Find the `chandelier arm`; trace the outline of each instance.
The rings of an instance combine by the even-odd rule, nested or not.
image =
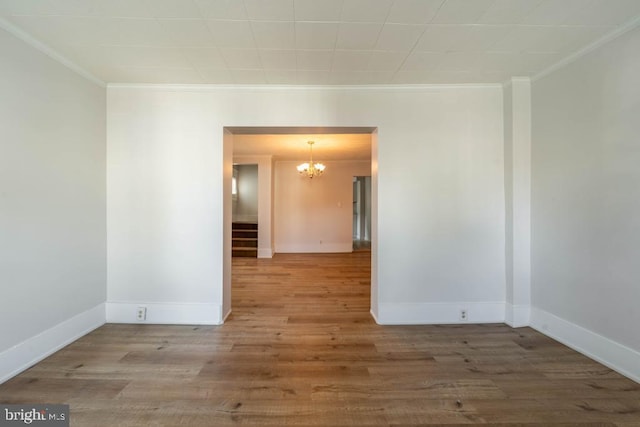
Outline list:
[[[325,168],[323,164],[319,163],[317,164],[313,162],[313,147],[314,141],[306,141],[309,145],[310,149],[310,159],[309,163],[305,163],[298,165],[297,169],[298,169],[299,173],[305,175],[310,179],[323,173]]]

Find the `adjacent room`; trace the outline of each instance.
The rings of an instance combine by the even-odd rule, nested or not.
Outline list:
[[[640,286],[640,139],[640,2],[627,0],[127,0],[4,0],[0,4],[0,422],[53,408],[72,425],[415,425],[446,424],[559,425],[640,425]]]

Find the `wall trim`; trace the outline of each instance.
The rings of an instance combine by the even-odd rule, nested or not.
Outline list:
[[[506,81],[502,83],[502,87],[505,88],[509,88],[512,86],[513,82],[531,82],[531,77],[527,76],[512,76],[511,78]]]
[[[56,61],[84,78],[101,87],[106,88],[107,84],[103,81],[75,63],[65,57],[52,48],[32,36],[18,27],[1,17],[0,18],[0,27],[6,31],[52,59]]]
[[[374,317],[377,323],[383,325],[416,325],[439,324],[463,324],[486,323],[505,323],[505,302],[452,302],[450,303],[379,303],[378,317]],[[463,309],[467,311],[468,321],[460,321],[460,313]]]
[[[615,39],[634,29],[640,25],[640,17],[636,17],[628,22],[616,28],[599,39],[557,62],[541,71],[531,77],[531,82],[536,81],[576,61],[582,57]]]
[[[378,320],[378,319],[373,310],[372,308],[370,311],[370,314],[375,322],[375,323],[380,325],[381,324]]]
[[[0,384],[34,365],[59,350],[99,327],[105,324],[105,304],[103,303],[76,315],[16,345],[0,353]]]
[[[353,250],[353,242],[345,243],[333,243],[311,244],[294,244],[276,245],[275,252],[278,253],[351,253]]]
[[[223,323],[222,308],[220,304],[195,303],[161,303],[139,302],[106,302],[106,323],[113,323],[165,324],[210,325],[219,325]],[[142,321],[136,321],[136,309],[141,306],[147,307],[147,313],[146,320]]]
[[[531,313],[531,309],[529,305],[514,305],[510,303],[505,303],[505,323],[511,327],[516,328],[529,326],[530,322]]]
[[[179,91],[193,91],[244,90],[259,91],[257,90],[275,91],[285,90],[287,91],[298,90],[305,91],[318,90],[322,91],[331,90],[341,91],[358,90],[362,90],[366,91],[373,90],[397,90],[418,91],[422,90],[429,91],[447,90],[451,89],[496,88],[503,88],[502,83],[470,83],[448,84],[419,84],[375,85],[265,85],[233,84],[155,84],[133,83],[108,83],[106,88],[113,89],[149,89]]]
[[[258,248],[257,258],[272,258],[274,254],[274,250],[271,248]]]
[[[639,383],[640,383],[640,352],[634,350],[587,329],[538,308],[532,307],[531,312],[531,327],[555,340],[560,342],[594,360]]]

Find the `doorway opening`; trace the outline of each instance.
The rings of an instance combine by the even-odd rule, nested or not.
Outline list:
[[[224,248],[225,258],[223,275],[222,310],[224,319],[232,312],[232,268],[236,261],[232,262],[234,226],[239,220],[249,221],[240,207],[242,170],[239,165],[257,164],[258,190],[257,214],[258,230],[257,265],[265,266],[272,257],[321,254],[328,257],[354,253],[353,179],[358,176],[358,185],[361,189],[358,204],[360,212],[357,216],[357,236],[368,248],[366,271],[370,272],[371,282],[368,292],[371,312],[375,318],[377,310],[377,129],[370,127],[224,127],[224,134]],[[312,179],[299,173],[296,166],[309,160],[308,143],[311,139],[316,142],[313,148],[313,159],[326,165],[325,173]],[[234,184],[236,193],[232,194]]]
[[[353,230],[353,251],[371,251],[371,176],[353,176],[353,222],[352,226]]]
[[[258,204],[258,164],[234,164],[233,168],[232,185],[232,257],[247,257],[256,258],[258,255],[258,233],[259,227]]]

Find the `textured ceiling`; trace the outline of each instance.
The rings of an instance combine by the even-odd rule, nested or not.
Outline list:
[[[502,83],[512,76],[534,75],[637,18],[640,13],[640,0],[0,0],[0,16],[5,27],[26,33],[103,81],[110,83],[241,84],[350,84]]]

